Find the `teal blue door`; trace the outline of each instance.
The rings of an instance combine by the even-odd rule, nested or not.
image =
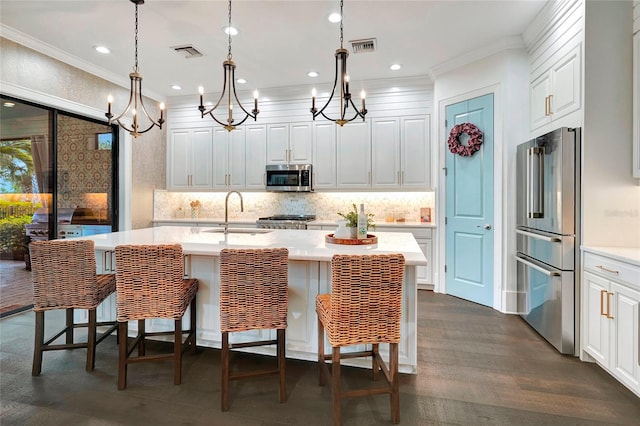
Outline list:
[[[493,145],[494,141],[493,120],[493,93],[454,104],[446,107],[446,116],[447,138],[453,126],[465,123],[471,123],[483,132],[483,140],[479,150],[468,156],[452,153],[446,144],[446,257],[445,261],[446,293],[487,306],[493,306],[493,248],[494,244],[493,219]],[[462,145],[468,145],[469,135],[464,132],[458,139]]]

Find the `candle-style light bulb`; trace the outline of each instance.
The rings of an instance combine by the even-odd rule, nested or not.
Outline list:
[[[346,74],[344,78],[345,84],[345,94],[348,94],[349,92],[349,82],[350,78],[348,74]]]
[[[314,88],[313,87],[311,92],[312,96],[312,110],[315,110],[315,101],[317,93],[316,89]]]
[[[362,107],[362,111],[365,111],[365,105],[366,93],[364,89],[363,88],[360,94],[361,95]]]
[[[161,102],[159,106],[160,108],[160,121],[163,121],[163,115],[165,107],[165,106],[164,102]]]
[[[111,116],[111,109],[113,101],[113,96],[110,94],[109,94],[107,99],[108,103],[108,116]]]
[[[203,103],[203,98],[204,90],[203,86],[199,86],[198,90],[199,92],[200,100],[200,104],[202,107]]]
[[[257,89],[255,89],[253,94],[254,96],[254,111],[257,111],[258,109],[258,101],[259,93]]]

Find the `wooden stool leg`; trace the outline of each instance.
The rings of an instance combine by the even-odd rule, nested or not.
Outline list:
[[[221,370],[221,411],[228,411],[229,407],[228,397],[229,389],[229,332],[222,332]]]
[[[181,319],[174,320],[174,385],[179,385],[181,382],[182,352],[182,323]]]
[[[392,419],[393,424],[398,424],[400,420],[399,386],[398,371],[399,358],[398,360],[398,344],[393,342],[390,346],[390,365],[391,391],[390,396]]]
[[[378,363],[377,356],[379,353],[379,344],[372,344],[372,378],[374,381],[378,379],[378,375],[380,367]]]
[[[86,371],[93,371],[95,367],[96,340],[96,309],[94,308],[88,310],[88,327],[87,348]]]
[[[285,358],[285,354],[286,342],[285,329],[278,329],[277,332],[278,369],[279,373],[279,397],[280,403],[284,403],[286,400],[286,395],[285,366],[286,365]]]
[[[73,323],[74,325],[73,314],[73,308],[67,308],[66,311],[66,344],[73,344],[74,330]]]
[[[123,391],[126,387],[127,373],[128,341],[128,322],[118,322],[118,340],[119,338],[118,347],[119,356],[118,367],[118,389]]]
[[[324,368],[325,368],[324,363],[324,350],[325,352],[324,345],[324,327],[322,322],[318,317],[318,357],[319,379],[319,385],[323,387],[326,383],[326,378]]]
[[[340,419],[341,415],[340,410],[340,403],[341,399],[340,388],[340,347],[333,347],[332,352],[332,393],[333,415],[334,426],[340,426]]]
[[[44,334],[44,326],[45,324],[44,311],[35,311],[35,333],[34,350],[32,370],[32,376],[38,376],[41,372],[42,360],[43,356]]]

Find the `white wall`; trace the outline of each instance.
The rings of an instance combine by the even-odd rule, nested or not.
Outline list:
[[[434,111],[433,144],[438,164],[434,167],[438,172],[437,205],[445,206],[444,174],[441,169],[445,161],[445,144],[447,139],[444,112],[446,106],[467,99],[490,93],[494,94],[495,139],[494,144],[495,167],[494,174],[494,308],[506,312],[516,312],[516,294],[515,264],[512,260],[515,252],[515,171],[514,163],[516,144],[526,141],[529,135],[528,72],[527,54],[524,49],[514,47],[438,76],[435,80],[434,91],[434,100],[437,106]],[[444,277],[445,239],[444,211],[438,217],[438,232],[437,267],[434,271]],[[443,291],[444,279],[436,280],[438,284],[435,291]]]
[[[640,180],[632,178],[632,32],[633,22],[632,1],[613,1],[607,2],[587,1],[585,17],[585,95],[583,141],[583,245],[595,246],[640,247]]]

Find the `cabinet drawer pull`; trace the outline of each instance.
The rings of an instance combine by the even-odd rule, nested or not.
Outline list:
[[[603,297],[607,292],[607,290],[601,290],[600,293],[600,315],[603,316],[607,316],[607,315],[604,311],[604,297]]]
[[[596,265],[596,268],[598,268],[606,272],[607,272],[615,274],[619,274],[619,271],[610,269],[607,268],[602,265]]]
[[[606,317],[609,319],[614,319],[614,318],[610,313],[610,296],[611,296],[614,294],[610,292],[607,292],[607,310]]]

